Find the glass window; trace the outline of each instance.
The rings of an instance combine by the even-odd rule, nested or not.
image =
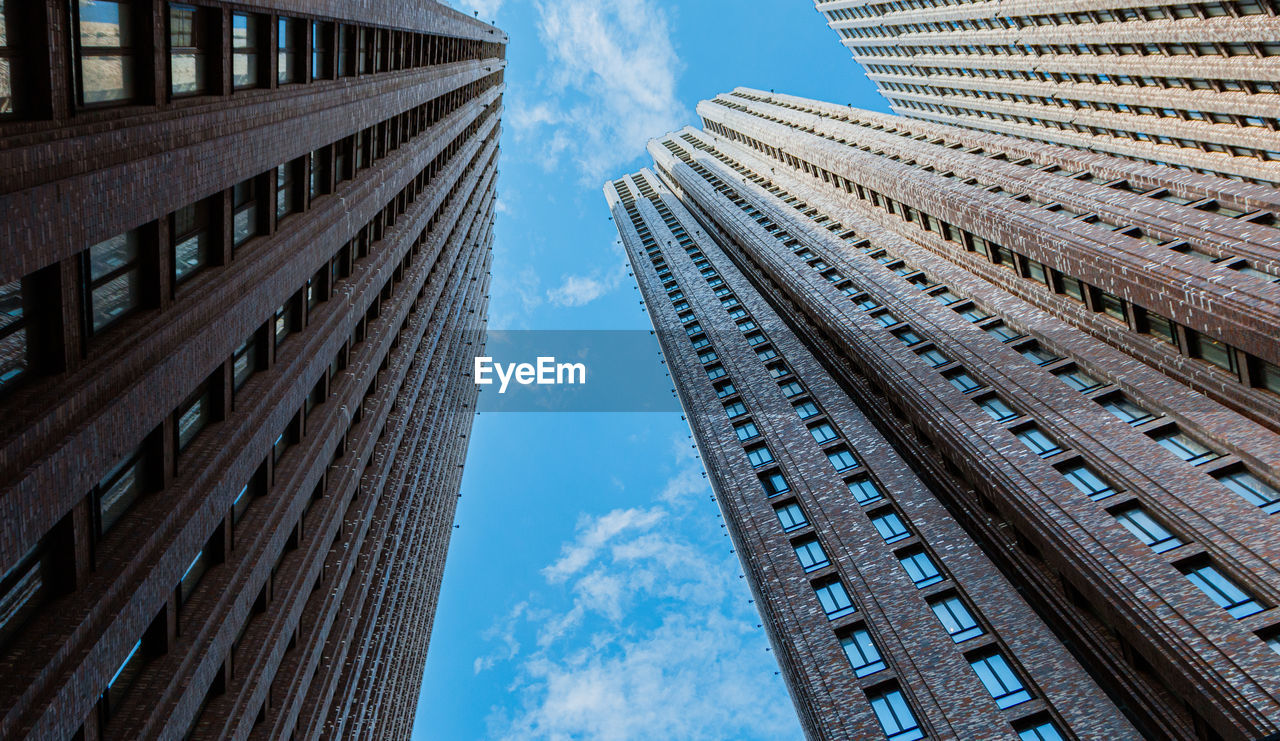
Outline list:
[[[1216,603],[1237,619],[1260,612],[1264,609],[1256,600],[1211,564],[1183,567],[1183,574]]]
[[[293,305],[294,301],[290,300],[277,309],[273,318],[273,325],[275,344],[278,349],[289,335],[299,329],[297,313]]]
[[[206,385],[190,398],[176,413],[175,435],[178,453],[184,451],[201,431],[207,426],[214,416],[213,397],[210,389]]]
[[[1119,321],[1123,322],[1127,322],[1126,306],[1125,301],[1114,295],[1103,291],[1098,291],[1098,307],[1101,312]]]
[[[1251,503],[1261,508],[1268,513],[1274,513],[1280,511],[1280,491],[1259,479],[1255,475],[1244,469],[1239,469],[1215,474],[1216,478],[1225,486]]]
[[[1037,427],[1031,426],[1015,431],[1015,435],[1029,448],[1042,457],[1049,457],[1063,450],[1041,430]]]
[[[1157,435],[1153,438],[1157,443],[1183,460],[1198,465],[1218,459],[1221,455],[1188,436],[1175,428],[1175,429]]]
[[[959,315],[969,321],[975,323],[991,318],[992,314],[976,306],[970,305],[957,310]]]
[[[846,482],[849,490],[859,504],[864,505],[881,500],[883,496],[873,481],[867,478],[859,478]]]
[[[899,558],[900,563],[918,589],[943,581],[943,577],[940,571],[927,554],[920,549]]]
[[[28,369],[28,359],[27,325],[24,302],[24,293],[21,286],[21,280],[15,280],[9,283],[0,285],[0,389],[10,386]]]
[[[95,510],[95,530],[99,537],[108,532],[111,528],[142,494],[150,490],[152,474],[150,456],[144,446],[117,465],[94,487],[92,494]]]
[[[726,372],[723,366],[717,365],[707,367],[706,371],[709,379],[714,380],[725,376]]]
[[[790,490],[789,485],[782,473],[775,471],[761,475],[761,481],[767,497],[771,497],[786,493]]]
[[[1060,357],[1053,354],[1037,344],[1034,343],[1024,346],[1019,350],[1022,355],[1038,365],[1044,366],[1061,359]]]
[[[171,91],[174,96],[189,95],[207,92],[209,85],[209,62],[208,58],[210,29],[206,28],[207,13],[192,6],[170,4],[169,9],[170,58]]]
[[[1019,741],[1066,741],[1051,721],[1033,721],[1033,725],[1027,727],[1019,731]]]
[[[1095,501],[1103,499],[1117,493],[1113,487],[1082,463],[1076,463],[1060,470],[1064,477],[1081,492],[1085,494]]]
[[[38,545],[32,549],[0,579],[0,646],[7,646],[16,633],[50,594],[50,585],[45,576],[46,547]]]
[[[833,578],[814,583],[815,592],[825,612],[829,619],[835,619],[842,616],[854,613],[856,610],[841,581],[837,578]]]
[[[1164,552],[1181,546],[1183,543],[1139,506],[1134,505],[1113,513],[1116,520],[1140,540],[1157,552]]]
[[[970,664],[985,687],[990,693],[1000,708],[1007,708],[1030,700],[1031,696],[1001,653],[989,653],[970,660]]]
[[[258,371],[258,345],[256,333],[248,338],[233,354],[233,390],[237,391],[241,389],[254,372]]]
[[[18,26],[10,21],[9,16],[12,12],[15,3],[11,1],[6,5],[5,0],[0,0],[0,118],[14,113],[15,79],[21,80],[21,72],[16,69],[18,60],[14,54],[16,44],[6,30],[9,25]]]
[[[982,384],[980,383],[964,370],[956,370],[948,373],[945,376],[954,387],[959,390],[966,393],[982,388]]]
[[[863,628],[859,628],[839,638],[841,645],[857,677],[863,677],[885,669],[886,665],[878,651],[869,632]]]
[[[302,76],[305,71],[301,58],[301,53],[304,40],[301,36],[304,26],[301,20],[280,17],[278,27],[278,82],[282,84],[302,82]]]
[[[1153,336],[1167,343],[1178,346],[1176,327],[1172,321],[1164,317],[1149,311],[1144,310],[1142,314],[1142,320],[1140,325],[1143,333]]]
[[[949,360],[941,351],[936,348],[931,347],[916,351],[918,355],[932,366],[930,367],[938,367],[947,364]]]
[[[181,282],[209,263],[211,249],[214,245],[213,230],[211,224],[209,202],[205,200],[182,208],[172,214],[170,219],[172,252],[175,280]]]
[[[858,461],[852,452],[846,449],[840,449],[829,452],[827,456],[836,471],[842,471],[859,466]]]
[[[830,562],[817,539],[812,537],[793,543],[793,548],[800,563],[806,572],[816,570],[828,566]]]
[[[753,421],[748,421],[742,424],[734,426],[738,439],[744,441],[758,436],[759,432]]]
[[[1082,283],[1074,277],[1064,275],[1061,276],[1062,288],[1062,292],[1072,298],[1080,302],[1084,302],[1084,288]]]
[[[134,645],[108,682],[103,694],[108,715],[119,708],[140,674],[143,667],[145,656],[141,639]]]
[[[322,149],[311,152],[309,156],[309,192],[312,200],[330,192],[329,170],[330,148],[326,147]]]
[[[1224,370],[1234,374],[1238,372],[1235,353],[1232,347],[1227,344],[1198,333],[1191,333],[1191,355],[1204,360]]]
[[[838,436],[833,427],[829,424],[824,422],[810,427],[809,429],[815,441],[820,444],[828,442],[837,438]]]
[[[746,414],[746,407],[740,402],[733,402],[725,405],[725,409],[728,416],[732,418]]]
[[[774,459],[768,447],[764,445],[760,445],[746,450],[748,458],[754,467],[758,467],[772,463]]]
[[[276,207],[277,217],[281,218],[294,211],[298,210],[298,193],[296,178],[296,166],[292,163],[286,163],[276,167]]]
[[[715,388],[718,398],[722,398],[735,394],[736,390],[731,381],[727,381],[716,385]]]
[[[1012,328],[999,321],[983,329],[989,334],[1003,342],[1009,342],[1024,336]]]
[[[808,523],[803,511],[799,504],[795,502],[792,502],[775,507],[775,512],[785,532],[798,529],[807,526]]]
[[[86,271],[88,275],[87,306],[88,323],[94,333],[100,331],[137,308],[141,303],[141,265],[139,255],[139,233],[135,230],[119,235],[89,248],[86,253]]]
[[[905,524],[896,512],[888,512],[871,518],[872,523],[876,530],[887,543],[895,542],[910,537],[911,533]]]
[[[77,81],[81,105],[126,102],[135,97],[134,23],[132,3],[112,0],[77,0],[78,77]]]
[[[233,244],[238,247],[252,237],[260,233],[257,178],[251,178],[235,185],[233,191]]]
[[[790,381],[780,385],[781,390],[785,396],[790,397],[803,393],[804,389],[798,382]]]
[[[255,87],[260,83],[261,75],[259,67],[260,61],[260,40],[262,35],[263,25],[260,16],[238,13],[233,13],[232,18],[232,81],[235,88]]]
[[[771,347],[767,347],[759,350],[756,353],[758,358],[762,361],[767,361],[776,358],[778,355],[775,349]]]
[[[977,401],[978,405],[993,419],[1002,422],[1021,416],[999,397],[995,396],[989,396]]]
[[[811,401],[804,401],[793,405],[797,413],[803,420],[819,414],[819,410],[816,405]]]
[[[1074,367],[1070,367],[1053,373],[1069,386],[1081,392],[1087,392],[1100,387],[1105,384]]]
[[[1153,414],[1121,394],[1099,400],[1100,404],[1108,411],[1118,418],[1132,425],[1138,425],[1155,418]]]
[[[894,331],[893,335],[906,345],[914,345],[924,340],[912,329],[908,327]]]
[[[316,21],[311,23],[311,40],[312,44],[311,75],[311,80],[328,79],[333,77],[332,63],[333,57],[332,28],[331,24]]]
[[[914,741],[925,737],[925,733],[920,728],[903,694],[897,688],[873,694],[868,698],[888,741]]]
[[[930,607],[954,642],[959,643],[984,634],[983,629],[961,599],[953,594],[930,602]]]

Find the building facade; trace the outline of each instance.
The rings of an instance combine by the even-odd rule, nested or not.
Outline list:
[[[1280,183],[1280,6],[1273,0],[1212,0],[1206,2],[1115,5],[1095,2],[978,2],[847,0],[815,0],[815,6],[897,113],[910,117],[1001,133],[1256,182]]]
[[[0,571],[0,737],[45,739],[232,738],[407,738],[413,717],[474,408],[475,388],[465,374],[486,315],[506,35],[437,3],[270,0],[247,5],[116,0],[0,0]]]
[[[1280,731],[1280,475],[1280,263],[1279,196],[1269,187],[1041,143],[744,89],[699,104],[704,130],[685,129],[649,143],[656,168],[609,183],[604,188],[718,497],[807,733],[812,738],[1257,739]]]

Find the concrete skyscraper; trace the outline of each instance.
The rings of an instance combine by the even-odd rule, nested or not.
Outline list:
[[[1280,411],[1280,228],[1280,196],[1269,187],[1005,136],[740,88],[697,107],[705,130],[685,129],[650,143],[655,168],[617,179],[604,189],[732,535],[807,734],[814,739],[1256,739],[1280,732]]]
[[[909,117],[998,132],[1224,176],[1271,183],[1280,182],[1280,8],[1274,0],[1211,0],[1207,2],[1139,4],[1077,3],[1054,0],[958,3],[947,0],[816,0],[816,6],[896,112]]]
[[[415,707],[474,407],[475,387],[465,375],[486,314],[506,36],[501,31],[431,1],[174,3],[133,0],[0,0],[0,561],[0,737],[51,739],[407,738]]]

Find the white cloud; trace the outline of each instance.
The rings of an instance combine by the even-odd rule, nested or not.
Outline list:
[[[552,584],[561,583],[577,573],[590,563],[610,540],[629,529],[645,529],[661,520],[663,513],[659,510],[642,510],[634,509],[615,510],[597,518],[583,520],[579,524],[579,537],[575,543],[563,545],[561,557],[552,565],[544,569],[542,573]]]
[[[593,184],[616,173],[612,172],[642,154],[647,140],[679,127],[687,117],[685,107],[676,99],[676,83],[681,64],[670,41],[667,17],[653,0],[539,0],[535,6],[539,14],[538,29],[552,73],[543,81],[540,100],[526,101],[517,96],[511,104],[510,124],[520,138],[541,141],[540,162],[548,170],[556,169],[566,157],[578,170],[583,181]]]
[[[503,4],[504,0],[456,0],[455,7],[459,10],[471,14],[477,13],[480,20],[488,22],[494,20],[498,11]]]
[[[611,292],[628,283],[627,272],[628,268],[624,260],[620,244],[614,244],[609,247],[611,259],[616,258],[613,269],[596,269],[587,275],[574,274],[564,275],[559,286],[546,290],[546,300],[553,305],[567,307],[580,307]]]

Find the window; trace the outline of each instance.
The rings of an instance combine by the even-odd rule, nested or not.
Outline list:
[[[150,491],[153,485],[154,474],[149,446],[145,444],[118,464],[95,486],[91,493],[94,508],[95,532],[99,538],[110,530],[141,495]]]
[[[804,401],[793,405],[801,419],[807,419],[820,413],[816,405],[811,401]]]
[[[233,13],[232,18],[232,81],[235,88],[248,88],[258,86],[261,80],[260,63],[260,53],[263,25],[259,16],[239,13]]]
[[[313,201],[317,198],[330,192],[330,185],[329,168],[331,148],[326,147],[310,153],[309,158],[309,195]]]
[[[817,443],[822,444],[837,439],[838,435],[830,424],[823,422],[808,428]]]
[[[333,77],[333,44],[332,40],[333,28],[331,24],[316,21],[311,23],[311,44],[312,48],[310,76],[312,80],[328,79]]]
[[[1060,357],[1053,354],[1037,344],[1033,343],[1022,347],[1018,350],[1023,356],[1040,366],[1047,365],[1061,359]]]
[[[1014,431],[1015,436],[1034,452],[1043,458],[1051,457],[1063,450],[1042,431],[1038,427],[1030,426]]]
[[[782,473],[775,471],[761,475],[760,480],[767,497],[774,497],[789,492],[790,488],[788,483]]]
[[[1090,469],[1082,463],[1074,463],[1060,469],[1063,475],[1076,489],[1085,494],[1095,501],[1114,495],[1117,491]]]
[[[900,563],[917,588],[922,588],[942,581],[943,577],[938,568],[923,550],[916,550],[899,558]]]
[[[1112,294],[1099,290],[1096,295],[1098,299],[1097,304],[1098,310],[1114,319],[1123,322],[1127,322],[1126,305],[1125,301]]]
[[[1069,386],[1078,391],[1082,392],[1087,392],[1105,385],[1102,382],[1083,372],[1072,366],[1053,373]]]
[[[209,85],[209,70],[208,57],[210,30],[206,26],[208,19],[207,12],[190,6],[170,4],[169,9],[170,56],[171,93],[175,96],[196,94],[207,92]]]
[[[1066,741],[1051,721],[1033,721],[1031,725],[1023,729],[1018,731],[1019,737],[1019,741]]]
[[[1191,355],[1204,360],[1226,371],[1234,374],[1238,372],[1235,352],[1229,345],[1201,334],[1189,331]]]
[[[209,263],[211,248],[214,244],[213,231],[211,226],[209,202],[206,200],[183,207],[170,216],[172,252],[175,280],[181,282]]]
[[[737,435],[738,439],[744,441],[758,436],[759,432],[756,426],[751,420],[736,426],[734,428]]]
[[[1215,474],[1216,478],[1227,488],[1269,513],[1280,512],[1280,491],[1259,479],[1255,475],[1244,469],[1238,469]]]
[[[842,448],[829,452],[827,456],[836,471],[842,471],[859,466],[857,459],[851,451]]]
[[[731,381],[727,381],[716,385],[715,390],[719,398],[723,398],[735,394],[736,390]]]
[[[15,3],[10,0],[7,9],[5,0],[0,0],[0,117],[7,117],[14,113],[14,99],[17,95],[17,89],[22,78],[21,71],[18,67],[19,61],[14,53],[17,39],[12,38],[5,30],[9,27],[17,27],[17,18],[12,17]]]
[[[177,452],[182,453],[215,416],[214,401],[214,396],[208,384],[204,384],[178,409],[175,415],[175,423],[174,430]]]
[[[305,72],[305,67],[301,57],[302,49],[304,45],[304,24],[300,20],[280,17],[278,27],[278,82],[282,84],[302,82],[302,76]]]
[[[871,517],[871,523],[886,543],[890,543],[905,539],[912,535],[905,524],[896,512],[891,511]]]
[[[784,531],[790,531],[802,528],[809,525],[803,511],[799,504],[795,502],[791,502],[775,507],[775,512]]]
[[[138,307],[141,302],[141,264],[139,254],[139,233],[135,230],[116,236],[87,249],[85,271],[88,275],[86,321],[92,332],[101,331]]]
[[[757,350],[756,355],[762,361],[767,361],[779,357],[775,349],[771,347],[768,347]]]
[[[1098,401],[1104,408],[1115,416],[1131,425],[1139,425],[1156,417],[1142,407],[1122,395],[1114,395]]]
[[[793,543],[793,548],[800,563],[806,572],[816,570],[828,566],[830,562],[817,539],[812,537]]]
[[[985,687],[990,692],[998,707],[1004,709],[1027,701],[1032,698],[1001,653],[993,652],[969,660],[970,664]]]
[[[21,286],[21,280],[16,280],[0,286],[0,391],[15,382],[28,368],[28,349],[24,293]]]
[[[856,609],[839,578],[834,577],[813,584],[815,592],[828,618],[833,619],[854,613]]]
[[[789,369],[782,363],[778,363],[767,366],[767,368],[771,377],[777,379],[785,376],[790,373]]]
[[[861,506],[881,500],[883,496],[876,486],[873,481],[867,478],[859,478],[846,482],[850,492]]]
[[[300,324],[295,300],[291,299],[276,310],[273,317],[273,328],[275,344],[277,348],[281,346],[288,335],[300,329]]]
[[[903,694],[896,688],[869,695],[868,698],[888,741],[913,741],[924,738],[925,734],[920,728]]]
[[[126,102],[135,97],[134,20],[132,3],[113,0],[77,0],[76,22],[77,26],[78,54],[77,84],[80,104],[87,105]]]
[[[906,345],[913,345],[922,341],[922,338],[910,327],[897,330],[891,333]]]
[[[746,407],[740,402],[734,402],[725,405],[725,410],[728,417],[732,418],[746,414]]]
[[[1113,513],[1115,519],[1141,541],[1152,548],[1157,553],[1164,552],[1179,547],[1184,543],[1155,520],[1140,506],[1134,505]]]
[[[282,218],[290,213],[300,210],[300,193],[297,182],[296,172],[297,168],[293,162],[280,165],[276,168],[276,212],[278,218]]]
[[[1002,342],[1009,342],[1024,336],[1012,328],[1000,322],[995,323],[983,329]]]
[[[1204,563],[1199,565],[1182,567],[1184,575],[1216,603],[1237,619],[1260,612],[1264,609],[1257,601],[1230,579],[1211,564]]]
[[[1140,315],[1141,319],[1139,323],[1140,330],[1143,334],[1148,334],[1174,346],[1178,345],[1176,326],[1171,320],[1149,311],[1143,310]]]
[[[793,397],[799,394],[803,393],[804,389],[798,382],[790,381],[780,385],[780,389],[785,397]]]
[[[748,458],[754,467],[759,467],[771,463],[775,460],[768,447],[764,445],[760,445],[746,450]]]
[[[257,333],[253,333],[233,354],[232,361],[233,391],[239,391],[255,371],[259,370],[259,357]]]
[[[930,347],[917,351],[917,354],[933,367],[938,367],[946,364],[951,361],[937,348]]]
[[[252,237],[260,233],[257,178],[251,178],[234,185],[232,200],[233,216],[233,244],[238,247]]]
[[[1183,460],[1198,466],[1221,457],[1218,453],[1201,444],[1175,428],[1157,435],[1152,438],[1164,448]]]
[[[714,380],[725,376],[726,372],[723,366],[717,365],[707,367],[706,371],[709,379]]]
[[[718,359],[718,354],[713,350],[709,350],[699,353],[698,358],[700,363],[705,365]],[[704,345],[706,342],[705,337],[703,341]]]
[[[960,369],[947,373],[945,376],[950,383],[957,389],[965,393],[971,392],[983,387],[981,384],[964,370]]]
[[[1002,400],[997,396],[989,396],[977,401],[978,405],[994,420],[1002,422],[1021,416]]]
[[[930,602],[930,607],[954,642],[959,643],[981,635],[985,632],[960,598],[953,594]]]
[[[839,638],[841,645],[857,677],[863,677],[885,669],[886,666],[873,641],[869,632],[864,628],[859,628]]]

